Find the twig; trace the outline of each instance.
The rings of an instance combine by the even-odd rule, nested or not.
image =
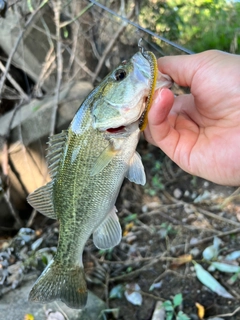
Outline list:
[[[60,24],[60,28],[62,28],[74,22],[80,17],[88,10],[93,6],[93,3],[90,3],[89,5],[85,7],[82,11],[80,11],[78,15],[69,21],[64,22]]]
[[[105,284],[105,297],[107,308],[109,308],[109,273],[106,273]]]
[[[14,164],[11,159],[10,157],[9,159],[9,165],[12,172],[14,174],[18,181],[21,187],[23,192],[24,192],[25,196],[29,195],[28,194],[28,192],[23,182],[22,181],[21,177]]]
[[[26,227],[29,228],[31,227],[33,222],[35,218],[37,213],[36,209],[33,209],[31,214],[27,222]]]
[[[11,129],[12,123],[16,114],[17,110],[23,105],[20,103],[16,105],[11,118],[6,132],[4,136],[3,135],[3,140],[1,148],[3,150],[0,150],[2,152],[0,166],[1,164],[3,174],[6,179],[7,183],[6,184],[6,189],[4,192],[3,196],[9,208],[10,212],[16,221],[18,226],[20,227],[23,225],[19,216],[15,211],[10,201],[9,196],[9,192],[8,175],[9,159],[8,144],[8,140],[10,136]],[[21,180],[20,183],[21,185]]]
[[[44,61],[43,66],[39,75],[37,83],[35,85],[35,92],[38,96],[41,92],[41,88],[44,81],[51,73],[54,69],[56,67],[54,62],[56,57],[54,50],[54,44],[52,40],[52,36],[48,27],[48,26],[45,21],[44,18],[41,18],[41,21],[44,27],[44,35],[47,35],[47,39],[49,44],[49,49],[45,57]],[[34,25],[33,28],[37,26],[35,25]]]
[[[56,4],[54,0],[53,0],[53,4],[54,18],[56,28],[57,46],[57,79],[55,97],[55,102],[52,111],[51,122],[50,135],[53,135],[55,130],[56,119],[58,106],[60,98],[60,89],[62,77],[63,65],[63,61],[62,54],[61,49],[62,51],[62,46],[60,28],[60,20],[61,4],[61,0],[56,0]]]
[[[101,69],[103,64],[106,59],[106,57],[109,53],[117,40],[122,33],[128,25],[129,24],[125,21],[123,21],[120,27],[115,34],[108,44],[104,51],[100,60],[99,60],[93,79],[92,77],[92,82],[94,83]],[[134,7],[133,9],[127,17],[127,19],[129,19],[133,16],[134,12]]]
[[[158,296],[145,292],[141,290],[139,291],[137,292],[139,292],[144,296],[154,299],[155,300],[164,301],[166,300]]]
[[[216,214],[210,212],[201,208],[197,207],[195,208],[201,213],[214,219],[225,222],[229,224],[231,224],[235,226],[239,226],[240,228],[240,223],[233,221],[229,219],[227,219]]]
[[[76,55],[78,40],[78,35],[80,27],[79,23],[75,22],[72,28],[72,44],[69,54],[70,52],[70,56],[69,60],[68,65],[67,71],[68,69],[67,78],[67,79],[71,80],[70,79],[71,74],[74,73],[75,69],[75,65],[74,63]]]
[[[74,60],[80,67],[82,69],[90,76],[93,78],[95,77],[95,73],[92,72],[85,64],[86,63],[81,62],[80,59],[79,60],[77,56],[75,56]],[[71,55],[71,49],[68,47],[66,49]],[[100,81],[101,79],[97,77],[96,79]]]
[[[0,98],[1,98],[5,81],[6,81],[7,75],[9,71],[12,60],[15,53],[17,49],[24,34],[29,26],[32,22],[35,17],[39,11],[48,1],[49,0],[43,0],[37,9],[33,12],[32,13],[25,24],[23,28],[20,32],[18,37],[13,48],[12,49],[11,53],[10,53],[5,67],[5,71],[2,76],[0,82]]]
[[[22,227],[22,223],[20,218],[18,214],[14,209],[9,199],[9,197],[7,193],[8,192],[4,192],[4,195],[3,196],[9,208],[10,212],[17,223],[18,227]]]
[[[170,269],[166,269],[163,273],[161,273],[158,277],[154,279],[153,283],[157,283],[158,282],[162,279],[168,274],[171,273],[169,274],[173,274],[180,278],[186,279],[185,278],[189,277],[189,274],[187,274],[183,275],[178,272],[175,271]]]
[[[8,176],[8,147],[6,140],[4,141],[3,142],[2,146],[0,150],[1,152],[1,156],[0,160],[1,160],[0,164],[2,168],[2,172],[4,176]]]
[[[172,217],[168,214],[161,211],[159,210],[161,209],[165,209],[164,206],[161,206],[160,209],[156,209],[148,212],[147,213],[143,213],[139,216],[139,220],[140,219],[144,217],[148,217],[155,214],[160,215],[165,219],[168,220],[175,225],[178,225],[189,230],[198,230],[198,229],[203,231],[212,232],[219,235],[220,231],[214,229],[210,229],[201,227],[193,226],[185,224],[182,222]],[[166,207],[176,207],[176,205],[169,205]],[[160,226],[154,226],[154,228],[158,228]],[[134,228],[136,228],[135,226]]]
[[[223,221],[223,222],[234,225],[235,226],[240,226],[240,223],[232,221],[232,220],[224,218],[216,214],[210,212],[192,204],[187,203],[181,200],[177,200],[173,197],[166,191],[163,191],[163,192],[166,197],[166,198],[175,203],[179,205],[189,205],[196,211],[198,211],[205,215],[217,220]]]
[[[70,320],[69,319],[67,315],[63,310],[59,304],[55,301],[54,302],[54,303],[63,315],[64,316],[66,320]]]
[[[22,1],[23,0],[17,0],[14,2],[9,4],[8,2],[8,9],[18,3]]]
[[[160,257],[153,257],[151,262],[143,266],[138,269],[126,274],[114,277],[109,279],[109,282],[112,282],[122,280],[124,279],[125,280],[129,278],[131,278],[131,279],[137,276],[143,271],[148,270],[149,268],[163,258],[167,251],[163,253],[162,253]]]
[[[216,236],[212,235],[214,236],[210,236],[196,242],[189,244],[188,245],[189,249],[191,247],[194,247],[204,243],[207,242],[211,241]],[[224,237],[228,235],[233,234],[240,233],[240,228],[235,228],[237,229],[229,230],[231,231],[222,232],[218,234],[218,237]],[[186,246],[184,245],[186,244],[179,244],[181,245],[177,245],[171,248],[175,249],[178,249]]]
[[[43,83],[45,79],[47,79],[54,69],[56,67],[54,62],[56,57],[55,56],[54,51],[54,47],[51,47],[45,57],[45,60],[42,67],[41,72],[39,76],[38,80],[35,86],[35,92],[39,93]]]
[[[22,100],[28,101],[29,99],[29,98],[23,90],[10,74],[6,72],[6,68],[5,67],[0,60],[0,68],[3,73],[6,73],[7,77],[7,78],[9,81],[13,86],[19,93],[21,96]]]
[[[177,262],[182,259],[180,258],[170,257],[166,257],[162,255],[164,254],[161,254],[154,257],[138,258],[135,260],[129,260],[121,261],[123,260],[116,261],[102,260],[98,260],[99,263],[110,264],[123,264],[127,266],[137,263],[148,261],[153,259],[157,259],[159,261],[164,261]]]
[[[240,306],[231,313],[224,314],[220,314],[213,317],[216,318],[217,318],[220,317],[218,318],[223,317],[231,317],[235,315],[239,310],[240,312]],[[208,319],[211,320],[211,318]]]
[[[183,225],[183,223],[176,219],[172,217],[168,214],[161,212],[160,209],[156,209],[158,210],[153,210],[151,211],[146,213],[142,213],[139,217],[139,219],[144,218],[142,217],[150,216],[155,214],[159,214],[160,215],[174,224],[179,225]]]
[[[233,193],[224,200],[221,206],[223,208],[228,205],[231,201],[239,198],[240,196],[240,187],[238,187]]]

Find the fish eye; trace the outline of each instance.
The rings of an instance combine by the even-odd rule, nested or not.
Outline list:
[[[116,71],[114,75],[116,81],[122,81],[124,78],[125,80],[125,78],[127,74],[125,70],[123,69],[120,69],[116,70]]]

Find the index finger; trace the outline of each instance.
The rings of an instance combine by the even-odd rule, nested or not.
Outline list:
[[[205,64],[211,61],[212,57],[216,55],[217,50],[210,50],[201,53],[190,55],[166,56],[158,59],[158,67],[161,72],[170,76],[174,81],[176,83],[181,86],[191,87],[192,82],[194,76],[199,69]]]

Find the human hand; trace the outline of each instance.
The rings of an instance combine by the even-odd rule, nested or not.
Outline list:
[[[169,75],[175,83],[191,88],[191,94],[181,95],[174,98],[173,94],[170,90],[165,88],[160,90],[155,94],[153,103],[148,115],[148,125],[144,133],[147,140],[160,148],[178,165],[187,172],[204,178],[219,184],[236,186],[240,186],[240,56],[234,55],[214,50],[188,56],[179,56],[163,57],[158,60],[158,67],[161,72]]]

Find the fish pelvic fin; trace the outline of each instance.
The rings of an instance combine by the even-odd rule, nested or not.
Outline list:
[[[122,236],[122,231],[120,223],[116,213],[117,211],[115,207],[113,207],[113,208],[109,213],[105,219],[103,221],[95,230],[93,234],[93,240],[96,247],[100,249],[105,249],[103,250],[109,249],[119,244],[121,240]]]
[[[86,305],[87,301],[87,288],[84,271],[83,267],[78,265],[70,267],[67,267],[53,260],[52,260],[35,283],[29,294],[29,301],[44,303],[47,303],[56,300],[60,300],[65,303],[69,307],[75,309],[82,309]]]

